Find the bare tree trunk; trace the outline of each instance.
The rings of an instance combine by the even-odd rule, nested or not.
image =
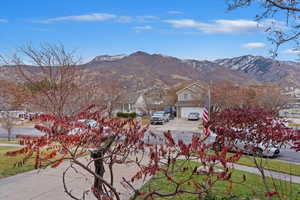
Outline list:
[[[112,111],[112,107],[109,103],[107,111],[108,113],[108,118],[111,119],[112,119],[112,115],[113,109]]]
[[[11,139],[12,130],[15,125],[15,121],[14,120],[8,111],[7,110],[4,114],[4,118],[3,116],[2,120],[0,124],[0,128],[1,127],[6,130],[7,134],[7,138],[9,142]]]
[[[12,129],[10,127],[7,131],[8,137],[8,141],[11,141],[11,137]]]
[[[101,177],[103,177],[105,172],[104,163],[103,159],[104,154],[103,150],[96,150],[98,151],[93,151],[91,154],[91,156],[94,160],[95,173]],[[96,176],[94,179],[94,194],[97,198],[100,195],[107,193],[108,192],[106,192],[102,181],[100,181]],[[107,195],[109,194],[105,194]]]

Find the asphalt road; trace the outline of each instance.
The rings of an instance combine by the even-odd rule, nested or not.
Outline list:
[[[13,138],[17,135],[26,135],[37,136],[42,135],[42,133],[34,128],[13,128],[12,132],[12,136]],[[2,128],[0,128],[0,138],[6,138],[7,136],[7,131]]]
[[[292,162],[300,163],[300,152],[296,152],[293,150],[289,148],[283,148],[285,149],[280,149],[281,152],[279,157],[276,158],[276,159],[285,161]],[[192,135],[196,133],[197,134],[197,131],[171,130],[173,131],[171,131],[175,140],[181,140],[187,143],[191,142]],[[17,135],[30,135],[35,136],[42,135],[42,133],[37,130],[33,128],[14,128],[13,131],[12,137],[14,137]],[[145,140],[153,144],[162,144],[162,142],[164,142],[159,139],[154,139],[153,137],[149,137],[151,132],[155,135],[162,137],[163,137],[163,130],[151,129],[147,133],[145,137]],[[0,138],[6,138],[7,136],[6,132],[4,129],[0,128]],[[201,133],[199,132],[198,132],[199,135]]]
[[[281,148],[280,150],[281,152],[278,158],[272,158],[284,161],[291,162],[300,163],[300,152],[296,152],[292,149],[288,148]],[[186,143],[192,142],[191,141],[192,136],[195,132],[197,135],[197,132],[189,131],[171,131],[174,139],[178,141],[180,139]],[[149,130],[154,134],[158,136],[163,137],[163,133],[164,131],[153,130]],[[157,139],[156,140],[152,138],[150,141],[150,143],[162,144],[162,141]],[[149,131],[146,135],[146,137],[150,135]],[[198,134],[200,134],[199,131]]]

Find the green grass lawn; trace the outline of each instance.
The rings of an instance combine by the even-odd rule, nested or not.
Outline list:
[[[0,178],[2,178],[14,175],[20,173],[32,170],[34,169],[34,164],[33,166],[34,160],[34,158],[31,158],[24,166],[20,167],[14,167],[14,165],[17,161],[21,160],[22,156],[20,155],[13,157],[11,157],[4,154],[9,151],[13,151],[18,149],[20,148],[14,147],[1,147],[0,145]]]
[[[273,159],[271,158],[256,158],[260,161],[261,159],[264,167],[264,169],[284,173],[297,176],[300,176],[300,165],[298,164],[290,163]],[[252,156],[244,155],[243,155],[237,163],[237,164],[244,165],[251,167],[255,167],[254,161]]]
[[[233,170],[232,179],[238,182],[242,180],[244,175],[246,177],[246,181],[242,184],[233,184],[233,188],[230,195],[229,193],[227,189],[229,184],[224,181],[218,182],[212,189],[212,194],[220,198],[225,197],[229,195],[237,196],[244,198],[249,197],[254,198],[265,199],[265,191],[261,179],[259,175],[249,173],[237,170]],[[271,178],[268,178],[268,183],[271,189],[278,188],[275,190],[279,192],[281,199],[292,200],[300,199],[300,195],[296,197],[296,196],[300,191],[300,185],[278,180],[273,180],[273,182]],[[160,192],[165,193],[170,192],[174,189],[174,185],[171,184],[162,174],[158,174],[142,187],[142,191],[147,191],[147,188],[151,187],[152,191],[154,189]],[[188,171],[177,173],[175,175],[177,181],[186,179],[191,174],[192,170],[195,166],[199,166],[199,163],[194,162],[190,162],[186,167],[188,167]],[[196,200],[197,198],[192,195],[186,194],[179,194],[173,197],[165,198],[163,199],[176,200],[186,199],[191,200]],[[202,182],[203,176],[198,176],[193,180],[197,182]],[[183,188],[191,190],[192,187],[188,184],[184,184]],[[176,162],[180,163],[184,161],[180,160]]]
[[[291,175],[300,176],[300,164],[286,162],[278,160],[271,158],[257,158],[259,162],[261,160],[263,164],[264,168],[264,169],[274,171],[283,173]],[[254,161],[252,156],[243,154],[240,159],[240,160],[235,163],[238,164],[247,166],[251,167],[255,167]],[[234,154],[232,153],[228,153],[228,156],[232,156]],[[209,153],[214,153],[213,151],[209,150]]]
[[[24,155],[11,156],[7,156],[6,153],[10,151],[14,151],[20,149],[20,147],[12,147],[0,146],[0,179],[6,177],[15,175],[19,173],[27,172],[28,171],[34,170],[35,157],[33,155],[24,165],[15,167],[13,165],[19,161],[21,161],[24,156]],[[45,167],[51,164],[50,161],[48,162],[43,162],[43,166],[45,166]],[[89,155],[89,153],[87,150],[81,157]],[[47,150],[43,150],[43,151],[45,154]],[[56,160],[54,159],[50,160],[52,161]]]

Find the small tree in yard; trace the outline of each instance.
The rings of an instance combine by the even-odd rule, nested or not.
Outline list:
[[[99,101],[98,103],[106,108],[106,112],[109,118],[112,118],[113,116],[113,111],[120,105],[122,105],[123,99],[124,94],[126,93],[126,89],[121,87],[121,85],[120,83],[116,81],[112,82],[108,80],[105,80],[98,86],[100,91],[99,92]]]
[[[217,137],[216,142],[220,144],[224,147],[229,147],[239,151],[235,144],[238,141],[243,142],[245,149],[249,149],[253,154],[253,161],[256,167],[259,171],[266,191],[267,196],[271,196],[276,193],[270,189],[266,181],[263,162],[260,161],[262,153],[265,149],[274,145],[278,147],[288,144],[294,137],[295,131],[292,129],[285,127],[284,120],[277,117],[276,113],[265,109],[257,108],[234,108],[230,109],[226,109],[215,115],[215,117],[206,125],[208,126],[217,133]]]
[[[2,111],[2,118],[0,119],[1,121],[0,126],[1,124],[1,127],[7,131],[7,136],[9,142],[11,140],[12,130],[15,125],[15,119],[10,115],[9,111]]]
[[[144,135],[148,127],[139,129],[132,119],[125,120],[111,119],[102,116],[102,112],[94,107],[92,107],[76,115],[62,117],[53,115],[41,115],[37,118],[43,122],[47,122],[51,126],[44,127],[37,124],[36,128],[44,133],[44,136],[32,137],[24,137],[21,143],[27,146],[19,150],[7,153],[11,156],[20,154],[24,154],[24,159],[19,163],[24,164],[31,156],[35,155],[35,167],[40,168],[44,167],[46,163],[50,162],[52,167],[56,167],[66,160],[70,160],[70,166],[66,168],[63,174],[63,183],[65,191],[72,199],[85,199],[88,193],[92,192],[97,199],[102,200],[121,199],[118,189],[115,188],[116,183],[114,166],[120,164],[126,164],[130,163],[135,165],[139,168],[133,176],[122,180],[122,185],[133,193],[132,199],[150,199],[170,197],[186,194],[194,196],[199,199],[203,199],[207,195],[211,194],[213,186],[219,181],[227,181],[232,185],[231,176],[228,163],[236,162],[240,156],[240,152],[229,157],[227,154],[228,149],[224,148],[221,153],[217,151],[213,154],[209,153],[209,149],[213,146],[204,142],[208,136],[203,137],[193,136],[192,142],[187,144],[182,141],[175,141],[170,132],[166,132],[163,138],[158,138],[154,135],[149,136],[149,141]],[[75,196],[68,186],[67,179],[67,175],[72,170],[78,173],[86,172],[94,179],[94,183],[87,191],[83,191],[82,196]],[[160,191],[161,188],[157,188],[150,186],[145,190],[141,191],[134,187],[134,182],[138,180],[142,180],[156,175],[161,176],[167,180],[169,185],[174,185],[172,191],[168,192]],[[205,166],[205,170],[200,170],[196,167],[191,165],[191,161],[196,161],[201,165]],[[85,123],[86,119],[92,119],[96,121],[96,125],[92,126]],[[216,172],[216,165],[223,166],[223,172]],[[178,173],[188,173],[187,177],[178,178]],[[80,158],[88,152],[90,153],[90,158]],[[178,163],[176,159],[183,159],[182,163]],[[162,142],[157,144],[157,140]]]
[[[12,130],[15,125],[15,120],[8,110],[11,110],[17,108],[19,108],[19,101],[15,98],[14,94],[17,94],[17,87],[11,83],[6,81],[1,81],[0,84],[0,105],[1,105],[0,109],[3,109],[0,114],[1,115],[0,120],[0,127],[6,130],[8,140],[11,140]]]
[[[78,112],[89,105],[96,104],[99,100],[99,88],[93,79],[87,76],[89,75],[81,65],[80,67],[80,58],[75,51],[68,51],[62,44],[42,44],[37,47],[27,44],[18,49],[17,54],[16,54],[5,59],[2,57],[5,64],[16,69],[16,73],[21,83],[23,96],[17,95],[18,99],[26,100],[27,109],[41,112],[50,113],[62,117],[68,114],[73,114]],[[20,89],[14,93],[20,94]]]

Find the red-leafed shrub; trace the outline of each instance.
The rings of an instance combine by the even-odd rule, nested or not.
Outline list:
[[[146,199],[159,197],[174,196],[184,194],[192,194],[196,196],[200,196],[208,194],[211,188],[219,181],[227,181],[231,182],[231,174],[228,163],[236,162],[240,157],[240,153],[228,156],[228,149],[224,147],[221,152],[216,151],[212,154],[210,151],[212,144],[204,143],[208,136],[203,137],[194,135],[190,144],[180,140],[178,141],[174,139],[171,132],[166,132],[162,138],[158,138],[155,134],[145,137],[146,132],[148,127],[139,128],[132,119],[121,120],[117,119],[108,119],[99,111],[95,107],[91,107],[76,115],[60,117],[44,114],[38,116],[38,119],[46,125],[36,125],[36,128],[45,134],[44,135],[35,137],[23,137],[22,143],[26,146],[20,150],[7,153],[10,155],[25,154],[24,158],[35,156],[35,167],[39,168],[51,163],[51,167],[56,167],[66,160],[70,161],[70,165],[65,170],[63,174],[63,183],[65,191],[68,195],[74,199],[79,199],[84,197],[88,191],[83,191],[83,196],[79,198],[74,195],[69,188],[67,182],[67,174],[72,170],[78,174],[82,169],[94,178],[94,183],[90,190],[97,199],[121,199],[119,192],[115,187],[114,174],[119,172],[115,172],[114,166],[118,164],[135,164],[138,168],[136,174],[129,180],[123,178],[122,185],[130,190],[133,194],[133,199],[140,197]],[[133,186],[135,181],[147,178],[159,174],[163,175],[167,179],[169,183],[176,186],[174,190],[170,193],[163,193],[150,189],[142,192],[138,190]],[[179,159],[184,160],[184,164],[193,161],[197,161],[204,169],[193,168],[191,173],[188,179],[176,180],[176,173],[189,171],[185,165],[178,165],[177,160]],[[223,172],[216,173],[216,166],[223,166]],[[90,158],[86,159],[81,157],[90,153]],[[196,181],[199,176],[203,177],[203,182]],[[186,189],[187,184],[191,187]],[[154,141],[161,141],[157,143]]]
[[[120,193],[115,186],[114,174],[119,172],[114,171],[114,166],[118,164],[133,164],[139,167],[133,177],[122,180],[122,185],[133,193],[133,198],[151,199],[169,197],[187,194],[200,198],[211,194],[211,190],[218,181],[227,181],[229,192],[235,183],[238,184],[246,180],[245,178],[237,182],[232,182],[232,164],[238,161],[242,154],[242,150],[232,154],[228,154],[235,140],[241,140],[252,145],[264,144],[265,146],[276,145],[284,145],[292,139],[296,139],[294,131],[285,127],[282,120],[277,118],[273,113],[262,109],[232,109],[224,110],[215,115],[214,119],[206,124],[211,130],[218,133],[216,141],[221,143],[222,149],[215,148],[214,143],[207,142],[211,135],[194,135],[189,142],[175,139],[170,131],[164,133],[162,139],[153,133],[147,134],[147,127],[139,128],[132,119],[108,119],[94,107],[90,107],[82,112],[73,116],[58,117],[51,115],[41,115],[37,118],[46,124],[35,127],[45,135],[36,137],[24,136],[22,142],[25,147],[17,151],[7,153],[12,156],[20,154],[25,154],[22,163],[26,162],[31,156],[35,156],[35,167],[40,168],[51,162],[51,167],[56,167],[66,160],[72,161],[63,174],[64,189],[68,195],[74,199],[84,198],[88,191],[84,191],[82,197],[75,197],[67,183],[67,175],[71,169],[80,174],[80,168],[92,176],[94,182],[90,190],[97,199],[121,199]],[[146,179],[153,176],[163,178],[173,187],[169,192],[159,191],[150,187],[142,192],[134,187],[134,181]],[[270,198],[277,195],[277,191],[272,191],[266,183],[266,196]],[[265,179],[263,168],[254,156],[254,160],[262,174],[263,179]],[[90,153],[90,158],[86,159],[81,157]],[[182,178],[177,178],[180,173],[185,174]],[[196,166],[190,163],[196,162],[200,164]]]
[[[285,120],[277,117],[276,113],[272,111],[260,108],[253,108],[235,108],[222,110],[214,116],[213,120],[209,121],[206,125],[217,134],[216,139],[216,143],[220,144],[224,148],[228,148],[235,151],[250,153],[253,155],[253,161],[256,167],[259,171],[265,188],[266,194],[268,198],[278,194],[276,191],[272,191],[267,183],[264,169],[265,167],[261,160],[264,153],[275,147],[279,148],[288,145],[296,139],[296,131],[285,126]],[[297,148],[295,144],[295,148]]]

